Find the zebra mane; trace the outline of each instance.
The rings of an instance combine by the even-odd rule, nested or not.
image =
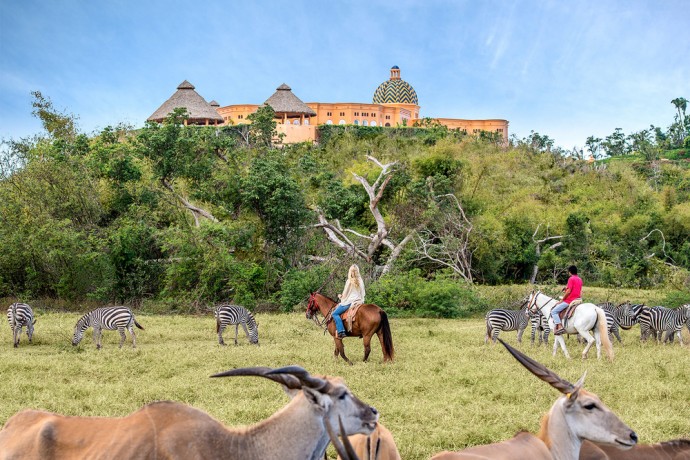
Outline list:
[[[248,327],[253,328],[251,329],[256,329],[257,325],[256,321],[252,313],[248,310],[247,311],[247,323]]]

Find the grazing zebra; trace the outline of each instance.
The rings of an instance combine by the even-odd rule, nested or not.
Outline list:
[[[26,326],[28,339],[31,344],[34,330],[34,325],[36,321],[34,318],[32,309],[28,304],[22,303],[12,303],[8,309],[7,316],[8,321],[13,333],[13,345],[16,349],[20,341],[20,337],[23,327]]]
[[[259,345],[258,326],[252,314],[244,307],[236,305],[221,305],[215,309],[214,314],[216,321],[216,331],[218,335],[219,345],[225,345],[222,335],[225,329],[229,325],[235,325],[235,337],[234,342],[237,346],[238,329],[241,324],[249,341],[253,344]]]
[[[614,335],[620,344],[622,341],[619,330],[620,321],[619,320],[619,316],[622,316],[622,303],[619,307],[610,302],[605,302],[607,303],[597,304],[597,306],[603,309],[605,313],[607,322],[607,328],[610,340],[611,340]]]
[[[539,311],[536,313],[529,312],[530,321],[532,326],[531,340],[531,344],[534,345],[535,339],[535,334],[538,330],[538,345],[544,344],[548,344],[548,337],[550,333],[550,328],[548,322],[548,318]]]
[[[486,327],[485,344],[488,343],[489,336],[495,344],[498,336],[501,331],[518,331],[517,339],[520,344],[524,330],[527,325],[529,316],[526,307],[517,310],[495,309],[491,310],[485,315]]]
[[[88,327],[93,327],[93,336],[97,349],[101,348],[102,329],[113,330],[118,329],[121,337],[119,348],[121,348],[126,338],[125,329],[129,330],[130,335],[132,339],[133,348],[136,348],[136,336],[134,332],[134,326],[142,330],[145,330],[135,319],[133,313],[129,308],[122,306],[106,307],[98,308],[86,314],[78,320],[76,324],[72,344],[74,346],[78,345],[82,339],[85,331]]]
[[[658,306],[645,310],[640,314],[639,319],[641,332],[645,341],[649,334],[653,331],[658,342],[660,339],[659,334],[665,332],[670,335],[677,334],[681,347],[683,344],[681,332],[683,325],[687,324],[690,317],[690,304],[673,309]]]

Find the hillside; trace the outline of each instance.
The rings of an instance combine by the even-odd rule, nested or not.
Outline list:
[[[459,304],[486,307],[471,285],[499,285],[534,281],[544,284],[562,284],[568,264],[577,264],[588,286],[665,289],[679,302],[689,301],[690,235],[690,172],[679,150],[672,161],[633,159],[589,163],[552,148],[514,140],[507,146],[490,136],[470,136],[438,127],[383,129],[340,127],[321,134],[321,144],[272,145],[272,114],[260,114],[253,125],[220,129],[183,126],[184,114],[175,112],[163,125],[150,124],[136,132],[126,127],[107,128],[93,137],[78,133],[71,116],[58,113],[45,100],[41,117],[46,130],[42,135],[5,144],[0,192],[0,296],[41,297],[135,303],[154,300],[160,309],[185,311],[214,302],[231,300],[251,307],[290,309],[321,285],[333,296],[341,287],[348,263],[358,263],[366,276],[369,298],[398,310],[430,316],[459,316]]]

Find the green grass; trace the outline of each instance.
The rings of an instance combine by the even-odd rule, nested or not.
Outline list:
[[[218,346],[211,316],[136,316],[146,330],[138,331],[138,349],[116,347],[120,336],[114,331],[105,331],[102,351],[96,351],[89,331],[78,348],[70,345],[72,329],[80,314],[54,313],[38,315],[34,344],[28,345],[24,335],[19,349],[12,349],[10,329],[5,325],[0,336],[0,424],[23,408],[39,408],[70,415],[123,416],[154,400],[175,399],[202,409],[230,426],[251,424],[264,419],[289,401],[277,384],[257,378],[208,379],[208,375],[235,367],[301,365],[311,372],[342,376],[356,395],[379,409],[382,422],[393,432],[404,459],[425,459],[439,451],[507,439],[520,429],[538,430],[540,417],[558,397],[558,392],[531,375],[500,346],[483,345],[484,320],[391,319],[391,323],[397,358],[393,364],[384,364],[377,340],[369,363],[361,363],[362,347],[359,339],[345,339],[346,352],[355,362],[354,367],[333,359],[333,341],[301,314],[258,315],[261,347],[250,346],[240,328],[240,346],[232,346],[232,333],[226,336],[227,347]],[[594,392],[639,434],[642,443],[690,436],[689,399],[690,392],[689,347],[638,344],[639,328],[624,332],[624,346],[616,346],[615,362],[597,361],[593,350],[589,361],[551,356],[551,347],[531,348],[528,339],[519,348],[573,383],[587,370],[586,388]],[[582,348],[572,338],[568,343],[571,354],[578,357]],[[513,345],[516,341],[515,332],[501,335]]]

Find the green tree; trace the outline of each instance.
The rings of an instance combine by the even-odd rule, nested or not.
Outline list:
[[[626,137],[621,128],[616,128],[613,133],[605,138],[601,145],[605,152],[607,156],[614,157],[618,156],[622,156],[628,153],[629,149]]]
[[[273,144],[273,139],[278,137],[276,128],[277,124],[275,120],[275,110],[269,105],[262,105],[258,110],[247,117],[251,122],[250,131],[250,141],[251,145],[259,147],[269,147]]]

